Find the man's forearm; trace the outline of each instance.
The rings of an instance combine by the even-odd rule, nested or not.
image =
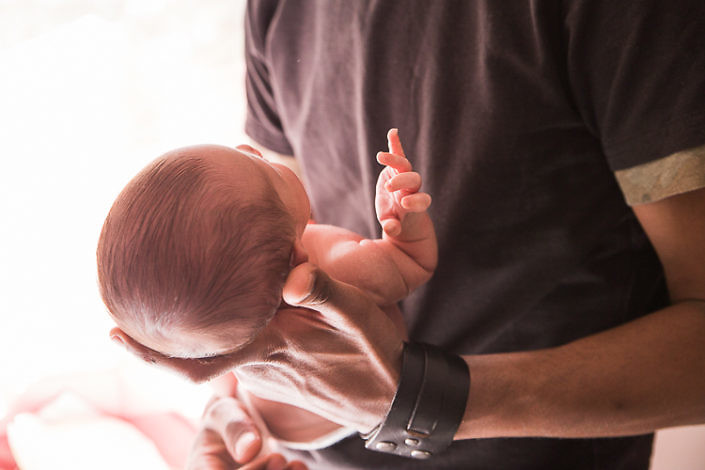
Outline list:
[[[659,428],[705,422],[705,302],[694,301],[680,303],[616,328],[556,348],[527,352],[470,356],[465,357],[471,371],[472,383],[464,419],[455,438],[542,436],[547,437],[588,437],[630,435],[651,432]]]

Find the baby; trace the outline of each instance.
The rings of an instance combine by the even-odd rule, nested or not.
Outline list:
[[[420,192],[421,179],[405,157],[396,128],[388,133],[389,152],[380,152],[376,159],[385,166],[378,179],[375,206],[384,233],[381,239],[369,240],[342,228],[310,223],[310,205],[302,183],[287,166],[266,161],[256,149],[243,145],[233,149],[217,146],[195,146],[169,152],[148,165],[120,193],[106,218],[97,248],[98,272],[101,295],[111,315],[121,329],[139,343],[171,357],[204,358],[234,352],[251,342],[280,308],[283,283],[292,267],[309,260],[333,277],[366,290],[380,306],[392,306],[430,278],[437,264],[437,248],[433,225],[426,211],[431,202],[430,195]]]

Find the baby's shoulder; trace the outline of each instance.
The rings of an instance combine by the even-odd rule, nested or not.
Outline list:
[[[303,235],[303,242],[305,247],[307,243],[321,243],[325,242],[329,243],[334,242],[344,242],[353,241],[358,242],[364,238],[356,233],[346,229],[332,225],[320,224],[308,224]]]
[[[310,261],[320,265],[325,260],[329,258],[331,252],[344,245],[357,244],[363,239],[359,234],[343,228],[331,225],[319,224],[308,224],[303,234],[302,241],[304,247],[309,255]]]

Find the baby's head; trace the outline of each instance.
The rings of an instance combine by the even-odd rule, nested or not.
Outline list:
[[[166,355],[180,357],[203,357],[235,351],[251,341],[273,316],[281,302],[281,290],[292,264],[305,258],[300,239],[310,214],[310,206],[302,185],[293,172],[284,166],[265,161],[257,151],[246,145],[233,149],[217,146],[195,146],[169,152],[148,165],[125,187],[114,203],[104,223],[97,249],[98,273],[101,295],[117,325],[135,340]]]

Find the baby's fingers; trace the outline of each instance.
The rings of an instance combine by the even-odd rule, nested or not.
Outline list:
[[[401,206],[405,209],[411,212],[422,212],[428,209],[431,204],[431,198],[429,194],[425,193],[414,193],[416,194],[407,195],[401,199]]]
[[[412,168],[411,163],[402,155],[395,154],[386,152],[378,152],[377,156],[377,160],[380,164],[388,166],[394,169],[399,173],[409,172]]]
[[[394,128],[389,130],[388,135],[387,133],[388,146],[390,153],[396,154],[398,155],[405,156],[399,136],[398,129]]]
[[[386,182],[384,187],[387,191],[392,192],[402,190],[411,193],[415,193],[420,189],[422,181],[421,180],[421,176],[415,172],[404,172],[406,173],[401,173],[393,177]]]

